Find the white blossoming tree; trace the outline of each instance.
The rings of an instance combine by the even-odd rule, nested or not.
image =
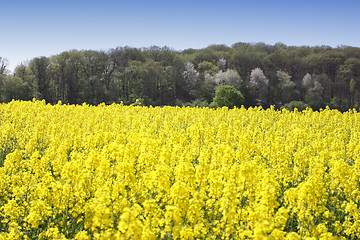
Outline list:
[[[263,106],[267,104],[268,94],[269,81],[265,76],[263,72],[260,68],[256,68],[251,71],[250,80],[249,84],[251,92],[256,100],[257,105],[259,106]]]
[[[185,65],[185,71],[183,72],[183,76],[191,97],[196,97],[198,93],[200,81],[199,73],[196,70],[193,63],[189,62]]]
[[[214,77],[214,81],[218,87],[222,85],[229,85],[234,87],[238,90],[240,89],[242,80],[240,76],[235,70],[229,69],[224,72],[223,71],[219,71]]]

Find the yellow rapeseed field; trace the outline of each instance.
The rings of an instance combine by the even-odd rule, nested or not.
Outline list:
[[[360,114],[353,110],[343,113],[335,110],[325,109],[317,112],[308,109],[304,112],[256,108],[226,109],[124,106],[120,104],[92,106],[86,105],[50,105],[42,101],[13,101],[0,107],[0,239],[360,239]]]

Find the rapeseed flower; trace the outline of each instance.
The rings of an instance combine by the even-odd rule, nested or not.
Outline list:
[[[119,104],[93,106],[87,105],[64,105],[60,102],[55,106],[34,100],[30,102],[14,101],[0,106],[0,239],[330,239],[355,239],[360,237],[360,156],[360,114],[353,109],[343,113],[327,108],[317,112],[308,109],[303,112],[282,110],[255,108],[218,109],[181,107],[143,107],[138,104],[127,106]]]

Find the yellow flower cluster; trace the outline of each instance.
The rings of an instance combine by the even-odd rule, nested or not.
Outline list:
[[[0,239],[331,239],[359,239],[360,232],[360,114],[353,110],[343,113],[328,108],[317,112],[308,109],[304,112],[256,108],[226,109],[126,106],[114,104],[94,106],[84,105],[50,105],[42,101],[23,102],[13,101],[0,107]]]

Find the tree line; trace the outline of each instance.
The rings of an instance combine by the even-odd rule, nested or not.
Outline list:
[[[37,57],[17,66],[12,74],[8,73],[5,57],[0,58],[0,101],[7,102],[13,99],[25,100],[44,99],[49,103],[57,103],[60,99],[63,103],[76,104],[86,103],[96,105],[103,102],[107,104],[123,102],[125,104],[140,103],[146,105],[161,106],[168,105],[211,106],[217,89],[223,85],[230,85],[242,94],[244,107],[261,106],[265,108],[272,105],[276,108],[293,105],[309,106],[315,110],[328,106],[344,111],[350,108],[360,108],[360,48],[345,46],[334,48],[327,46],[311,47],[307,46],[295,47],[279,43],[272,45],[261,43],[252,44],[239,42],[231,46],[221,45],[212,45],[202,49],[188,49],[179,51],[166,47],[153,46],[148,48],[120,47],[106,51],[82,50],[67,51],[50,57]]]

